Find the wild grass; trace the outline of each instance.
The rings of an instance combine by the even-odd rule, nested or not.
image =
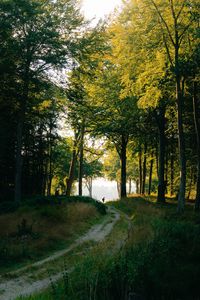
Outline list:
[[[127,238],[127,233],[128,223],[126,219],[122,217],[116,224],[113,229],[112,234],[107,237],[104,241],[95,245],[95,244],[88,243],[78,247],[73,255],[77,257],[73,262],[74,269],[72,273],[67,273],[67,269],[70,267],[67,260],[66,261],[62,278],[59,282],[50,287],[47,291],[44,291],[39,294],[33,296],[27,297],[18,298],[16,299],[37,300],[55,300],[68,299],[72,300],[87,299],[95,299],[97,291],[96,287],[100,288],[99,284],[102,280],[107,280],[107,276],[110,274],[104,274],[104,271],[107,266],[112,265],[113,258],[115,254],[119,252],[122,246],[119,242]],[[103,275],[103,278],[100,277]]]
[[[99,213],[95,205],[91,205],[92,199],[82,202],[80,198],[79,201],[68,201],[50,202],[39,204],[32,202],[24,205],[14,212],[0,215],[0,268],[2,273],[10,269],[16,268],[25,263],[40,259],[46,256],[51,252],[62,248],[71,242],[80,234],[101,218]]]
[[[117,300],[135,299],[192,300],[196,300],[200,299],[200,289],[199,285],[200,269],[200,219],[199,215],[195,214],[190,206],[186,208],[186,212],[181,216],[176,213],[176,205],[171,204],[159,205],[150,199],[144,199],[137,197],[126,199],[112,203],[116,208],[121,210],[129,215],[132,223],[130,227],[126,245],[120,248],[117,252],[113,252],[108,241],[107,247],[100,245],[87,255],[84,260],[79,263],[72,274],[70,274],[67,291],[63,282],[59,283],[56,296],[48,293],[30,298],[36,300],[58,299],[83,300]]]

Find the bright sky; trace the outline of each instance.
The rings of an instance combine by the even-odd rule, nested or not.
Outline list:
[[[123,2],[120,0],[82,0],[83,4],[82,3],[83,9],[83,11],[86,17],[86,18],[91,19],[95,17],[98,19],[110,13],[114,10],[116,6],[118,6]]]

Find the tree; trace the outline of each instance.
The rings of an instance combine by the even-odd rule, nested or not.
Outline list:
[[[3,50],[12,49],[9,53],[14,55],[13,62],[16,57],[15,63],[13,63],[12,70],[14,73],[15,85],[18,85],[18,90],[15,89],[14,96],[17,103],[17,122],[16,155],[15,195],[15,200],[20,202],[21,196],[22,153],[24,124],[26,116],[27,108],[30,102],[31,89],[34,88],[36,79],[41,78],[49,79],[49,75],[47,71],[54,68],[63,67],[71,64],[72,58],[80,49],[78,43],[80,36],[77,36],[77,29],[83,25],[83,19],[80,15],[75,1],[37,1],[35,0],[23,1],[10,0],[1,2],[0,10],[1,14],[1,24],[4,23],[3,32],[3,36],[6,46]],[[9,32],[9,40],[7,37],[7,32]]]
[[[192,11],[197,8],[197,1],[186,1],[188,2],[170,0],[168,5],[165,5],[163,1],[157,1],[151,0],[147,2],[154,8],[156,13],[158,17],[158,21],[160,25],[163,39],[163,43],[165,47],[168,59],[172,69],[175,76],[176,88],[176,97],[178,116],[178,128],[179,144],[180,166],[180,183],[178,199],[178,210],[179,212],[183,211],[185,202],[186,176],[186,166],[185,143],[184,133],[183,126],[183,117],[184,95],[184,80],[185,82],[184,74],[181,68],[181,58],[185,53],[186,42],[187,36],[190,32],[190,28],[195,25],[196,14],[193,14]]]
[[[105,58],[100,59],[99,62],[98,67],[94,73],[94,78],[93,82],[86,82],[86,88],[88,93],[90,104],[91,115],[90,121],[92,125],[94,132],[93,134],[106,137],[115,147],[119,156],[121,164],[121,198],[126,197],[126,161],[127,157],[126,153],[129,136],[136,121],[132,117],[134,113],[135,103],[133,99],[129,97],[122,100],[120,96],[122,88],[119,78],[120,71],[106,55]]]
[[[189,44],[197,44],[194,39],[195,31],[198,26],[199,6],[198,1],[175,1],[171,0],[168,2],[160,0],[148,0],[144,1],[128,1],[125,5],[124,9],[113,26],[113,37],[114,53],[117,61],[123,68],[124,72],[120,78],[124,84],[124,95],[135,95],[140,97],[140,103],[146,101],[151,105],[157,106],[159,101],[168,100],[161,86],[163,75],[168,77],[177,86],[171,94],[175,94],[175,98],[177,105],[178,122],[177,123],[179,142],[180,170],[181,171],[178,206],[178,211],[182,211],[184,208],[186,180],[186,168],[185,145],[183,130],[183,123],[185,80],[183,62],[189,52]],[[161,195],[163,199],[163,186]],[[162,187],[163,185],[163,174],[162,176]],[[139,95],[138,92],[138,83],[139,85]]]

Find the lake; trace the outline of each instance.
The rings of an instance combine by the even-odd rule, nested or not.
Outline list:
[[[104,178],[98,178],[93,180],[92,189],[92,197],[97,200],[101,200],[104,196],[106,201],[116,200],[120,198],[119,197],[117,189],[117,185],[116,181],[111,181]],[[89,192],[84,182],[83,184],[83,195],[85,196],[89,196]],[[136,189],[135,184],[136,183],[132,182],[132,187],[131,192],[134,193]],[[76,183],[76,190],[75,194],[78,194],[78,183]],[[127,183],[127,192],[128,190],[128,185]]]

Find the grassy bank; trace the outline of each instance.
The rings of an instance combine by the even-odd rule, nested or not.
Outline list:
[[[38,197],[24,202],[20,207],[14,209],[14,211],[5,213],[0,215],[0,272],[3,273],[7,271],[42,258],[54,251],[65,247],[92,225],[100,220],[105,212],[104,206],[87,197],[69,197],[71,198],[61,197],[57,198],[53,197]]]

